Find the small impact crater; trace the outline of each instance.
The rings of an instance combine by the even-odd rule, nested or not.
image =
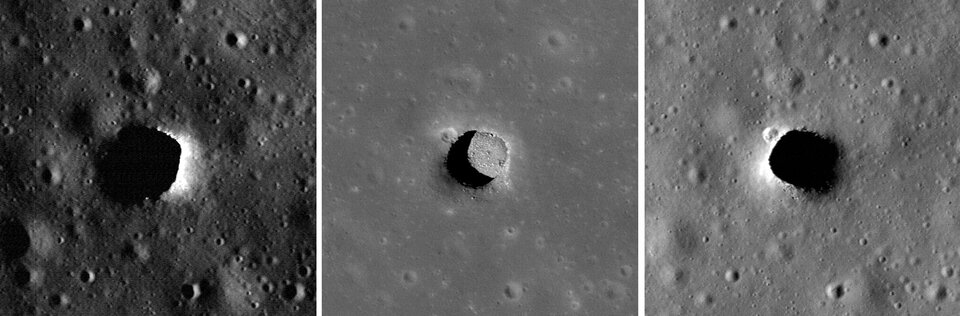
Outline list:
[[[298,283],[292,283],[285,286],[282,288],[280,295],[283,300],[290,302],[299,302],[304,300],[306,296],[306,287],[302,283],[296,282]]]
[[[39,287],[41,280],[41,275],[39,270],[28,267],[22,264],[17,264],[12,267],[11,273],[13,282],[16,286],[23,288],[35,288]]]
[[[129,204],[137,203],[147,199],[158,200],[161,194],[169,189],[176,178],[181,152],[181,148],[178,142],[167,134],[158,130],[140,126],[131,126],[121,129],[115,142],[109,144],[98,168],[98,173],[104,193],[118,202]]]
[[[475,188],[481,188],[505,173],[508,155],[507,145],[503,139],[491,133],[472,130],[461,135],[452,145],[447,157],[446,166],[451,176],[464,186]]]
[[[819,192],[826,192],[834,185],[837,179],[837,166],[840,156],[839,149],[836,143],[821,135],[813,132],[801,130],[791,130],[781,136],[774,146],[769,157],[769,162],[772,173],[779,179],[804,191]]]
[[[180,292],[183,298],[190,301],[196,300],[200,295],[200,285],[197,283],[187,283],[180,286]]]
[[[188,13],[193,12],[197,5],[197,0],[170,0],[168,3],[172,9],[178,13]]]
[[[248,37],[245,33],[237,31],[231,31],[226,34],[224,38],[225,43],[230,47],[236,49],[242,49],[246,47],[249,41]]]
[[[520,282],[514,281],[510,281],[505,284],[502,295],[510,302],[516,302],[520,300],[523,296],[526,291],[525,287]]]
[[[152,67],[138,64],[124,67],[120,70],[118,79],[121,87],[128,91],[139,95],[150,96],[157,94],[161,86],[161,76],[159,71]]]
[[[802,93],[806,84],[806,77],[802,71],[796,67],[782,66],[770,66],[765,69],[763,80],[764,84],[769,91],[776,96],[788,98],[794,97]]]
[[[848,290],[847,290],[846,286],[842,283],[837,282],[828,284],[825,290],[826,296],[833,300],[838,300],[844,297]]]

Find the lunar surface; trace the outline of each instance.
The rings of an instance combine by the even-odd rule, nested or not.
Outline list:
[[[801,1],[645,1],[645,178],[645,314],[654,315],[960,315],[960,280],[956,271],[960,260],[958,166],[960,162],[960,130],[957,126],[960,97],[954,79],[960,72],[955,28],[960,22],[960,6],[954,1],[924,1],[908,4],[898,1],[805,0]]]
[[[311,1],[10,1],[0,3],[0,315],[313,315],[316,310],[316,196],[315,2]]]
[[[638,136],[638,1],[322,1],[322,198],[322,312],[331,315],[637,315],[638,307]]]

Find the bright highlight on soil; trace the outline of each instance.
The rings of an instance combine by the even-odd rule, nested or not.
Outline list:
[[[119,202],[127,204],[135,204],[147,199],[157,200],[163,192],[168,190],[176,179],[182,150],[178,142],[166,134],[155,129],[139,126],[131,126],[121,129],[115,142],[110,144],[100,164],[99,172],[102,188],[105,194]]]
[[[198,146],[194,138],[185,133],[179,133],[168,131],[163,131],[178,143],[181,149],[175,180],[170,186],[168,191],[164,194],[168,196],[174,196],[185,197],[191,188],[195,188],[199,174],[198,159]]]

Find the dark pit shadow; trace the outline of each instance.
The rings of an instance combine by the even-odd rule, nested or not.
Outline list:
[[[168,135],[158,130],[141,126],[129,126],[120,130],[115,141],[107,144],[101,159],[97,162],[97,172],[101,188],[104,194],[116,202],[127,205],[140,203],[146,199],[153,200],[159,199],[162,193],[168,190],[176,179],[181,151],[179,143]]]

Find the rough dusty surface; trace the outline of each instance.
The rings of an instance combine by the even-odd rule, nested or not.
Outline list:
[[[504,140],[489,132],[477,132],[471,139],[467,155],[470,161],[470,165],[480,173],[490,178],[495,178],[505,172],[506,166],[508,159],[508,149]]]
[[[637,1],[493,1],[323,1],[322,165],[323,265],[322,312],[334,315],[636,315],[638,301],[637,202],[637,63],[631,56],[637,56]],[[452,178],[445,166],[446,156],[460,135],[470,130],[490,132],[501,138],[507,148],[506,163],[496,178],[479,188],[466,187]]]
[[[956,124],[960,100],[955,83],[960,71],[954,30],[960,21],[960,9],[954,1],[926,1],[909,4],[899,1],[806,0],[802,1],[646,1],[646,95],[644,131],[646,138],[646,312],[652,315],[951,315],[960,314],[960,283],[955,270],[960,261],[957,173],[960,160],[960,131]],[[835,184],[823,192],[805,192],[780,180],[769,170],[768,157],[778,135],[799,128],[825,135],[835,142],[839,155]]]
[[[313,315],[315,311],[316,228],[315,6],[313,1],[22,1],[0,1],[0,315]],[[128,128],[143,128],[137,132],[120,133]]]

